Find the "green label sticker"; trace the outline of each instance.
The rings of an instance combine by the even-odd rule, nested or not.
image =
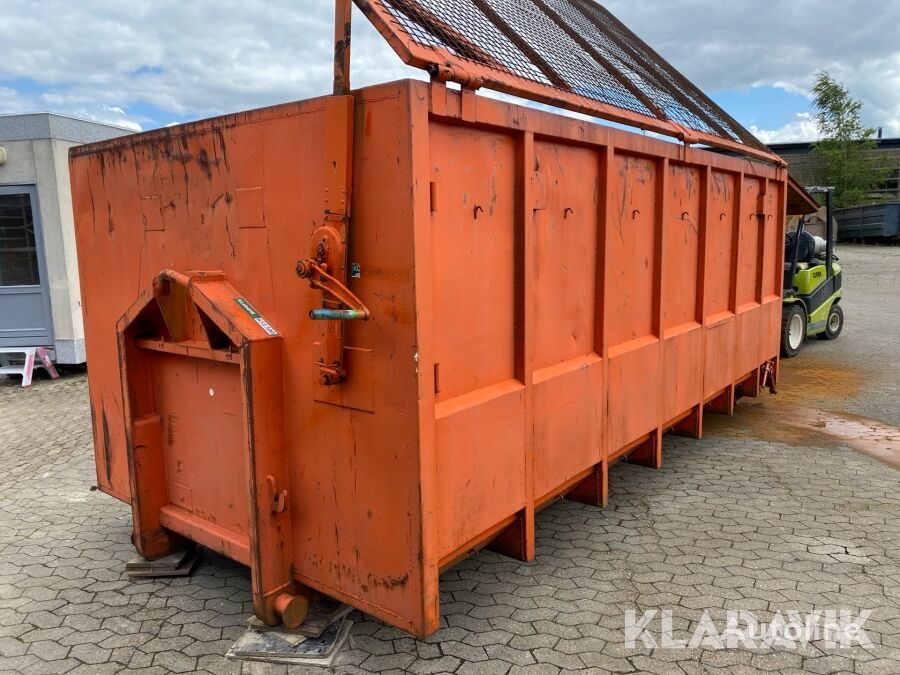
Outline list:
[[[278,332],[261,316],[249,302],[242,298],[235,298],[235,302],[270,336],[277,336]]]

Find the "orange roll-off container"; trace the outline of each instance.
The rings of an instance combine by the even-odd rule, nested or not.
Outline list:
[[[348,91],[349,4],[338,4],[335,95],[168,128],[73,149],[71,165],[99,487],[132,505],[135,546],[147,558],[161,557],[191,540],[251,567],[255,613],[269,623],[300,623],[310,591],[324,592],[417,636],[439,627],[438,573],[485,545],[522,560],[534,558],[534,513],[559,495],[598,506],[606,503],[608,466],[622,458],[658,469],[662,460],[661,435],[670,430],[700,437],[705,411],[731,412],[735,397],[774,383],[778,359],[787,171],[756,147],[738,158],[691,147],[682,128],[679,144],[476,95],[485,74],[442,57],[430,83],[411,80]],[[421,47],[392,22],[385,3],[360,2],[367,14],[409,63],[422,66]],[[616,118],[587,100],[574,103],[560,93],[558,106]],[[504,74],[505,92],[518,81]],[[733,151],[737,140],[715,143]]]

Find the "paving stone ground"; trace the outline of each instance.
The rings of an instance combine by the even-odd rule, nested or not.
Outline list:
[[[527,565],[486,551],[441,576],[443,628],[426,640],[418,640],[355,612],[349,649],[341,657],[336,672],[495,673],[623,672],[674,673],[811,673],[900,674],[900,473],[823,436],[804,444],[768,440],[757,438],[739,415],[716,422],[703,442],[667,436],[661,472],[620,463],[611,470],[611,503],[604,511],[562,500],[539,514],[537,560]],[[191,579],[128,581],[123,564],[133,555],[129,507],[95,490],[85,374],[72,371],[55,383],[40,378],[31,390],[21,390],[16,381],[0,382],[0,673],[286,673],[286,667],[230,662],[222,657],[241,632],[251,611],[248,570],[211,553]],[[627,611],[671,610],[675,638],[689,638],[706,610],[721,630],[726,611],[742,609],[766,623],[779,612],[825,610],[872,611],[864,627],[872,645],[847,649],[815,641],[802,648],[662,649],[628,645],[624,630]],[[880,393],[896,386],[894,362],[852,399],[855,411],[865,411],[867,390],[877,413],[885,404]],[[853,348],[822,343],[817,358],[832,358]],[[858,351],[865,351],[865,334],[857,329]],[[864,262],[876,250],[851,253]],[[858,294],[867,290],[861,274],[855,283]],[[766,399],[745,406],[777,405]],[[659,639],[658,617],[650,631]],[[871,285],[884,277],[871,274]]]

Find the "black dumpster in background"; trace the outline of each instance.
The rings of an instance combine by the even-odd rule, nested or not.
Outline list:
[[[884,240],[900,241],[900,202],[891,202],[865,206],[840,209],[835,211],[835,217],[838,222],[838,241]]]

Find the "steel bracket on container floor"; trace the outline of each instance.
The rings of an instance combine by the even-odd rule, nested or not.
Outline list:
[[[761,388],[767,388],[772,395],[777,395],[777,380],[776,375],[777,369],[776,360],[774,359],[767,362],[760,367],[760,383]]]
[[[161,272],[118,321],[117,328],[134,530],[133,541],[140,555],[151,560],[173,553],[185,537],[251,567],[253,611],[267,624],[299,625],[304,620],[308,602],[291,576],[292,540],[288,492],[280,487],[290,484],[284,439],[283,384],[283,341],[277,330],[218,272]],[[201,502],[221,496],[222,487],[247,486],[246,506],[235,507],[242,495],[229,493],[233,513],[247,513],[228,524],[210,517]],[[217,443],[209,442],[209,425],[234,419],[235,430]]]

